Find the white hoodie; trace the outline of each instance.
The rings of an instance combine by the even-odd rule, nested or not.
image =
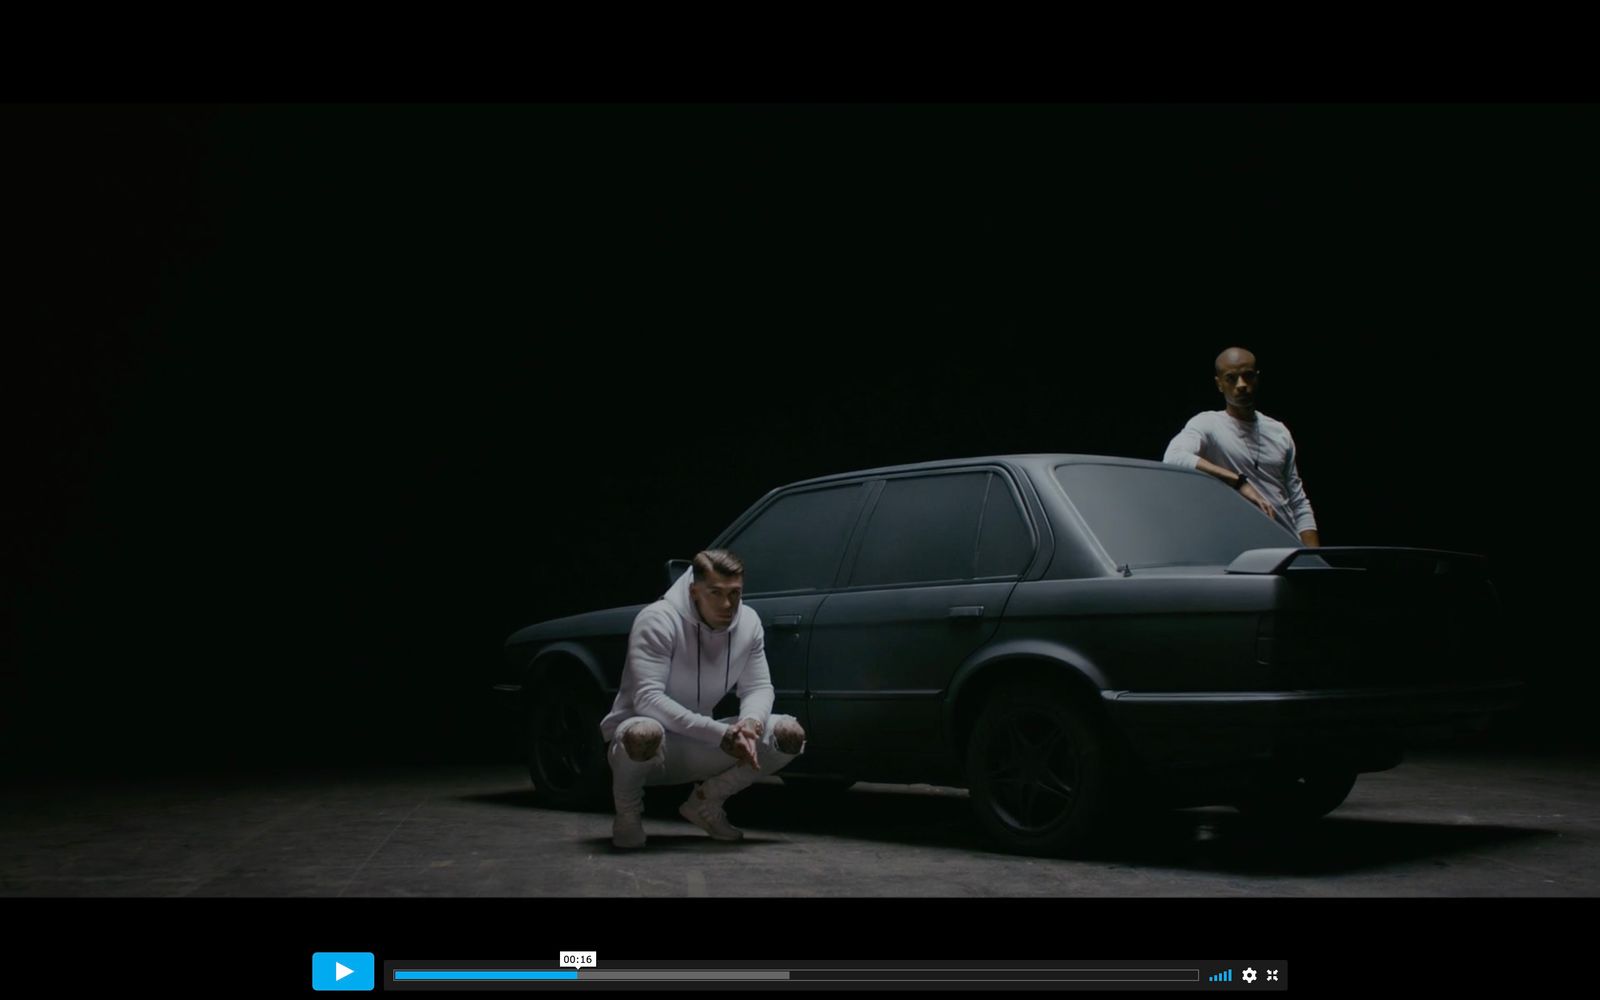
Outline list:
[[[705,743],[719,744],[728,728],[708,715],[729,690],[738,689],[741,717],[758,721],[765,729],[775,696],[764,651],[764,631],[757,612],[741,604],[732,624],[726,629],[714,629],[702,620],[689,593],[693,570],[686,571],[659,600],[640,610],[631,628],[620,688],[610,713],[601,721],[601,733],[608,743],[625,720],[639,715],[657,720],[668,731]]]

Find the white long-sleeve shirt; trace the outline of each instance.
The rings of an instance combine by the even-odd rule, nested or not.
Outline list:
[[[1313,511],[1297,469],[1295,443],[1286,425],[1257,411],[1253,421],[1240,420],[1224,410],[1202,412],[1194,416],[1170,442],[1162,459],[1165,463],[1195,470],[1200,458],[1244,476],[1271,505],[1279,522],[1297,533],[1318,529]]]
[[[775,695],[764,651],[764,631],[758,613],[742,604],[729,628],[715,629],[703,622],[693,605],[689,590],[693,571],[689,570],[657,601],[640,610],[631,629],[621,684],[611,711],[601,722],[601,733],[609,743],[624,720],[640,715],[660,722],[666,730],[703,743],[719,744],[729,726],[708,715],[729,690],[736,690],[740,699],[740,716],[767,725]]]

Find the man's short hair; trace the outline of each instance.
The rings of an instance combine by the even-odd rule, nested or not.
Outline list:
[[[741,560],[728,549],[701,550],[692,560],[693,576],[694,582],[700,582],[713,572],[723,576],[742,577],[744,572],[744,566]]]

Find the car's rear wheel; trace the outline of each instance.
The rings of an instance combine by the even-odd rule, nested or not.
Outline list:
[[[1066,853],[1088,845],[1104,828],[1110,812],[1112,761],[1111,745],[1099,720],[1062,690],[1027,684],[1008,687],[995,693],[981,711],[967,748],[967,777],[973,806],[982,829],[1003,848],[1020,853],[1046,855]]]
[[[1257,780],[1250,794],[1236,803],[1241,813],[1254,820],[1275,823],[1302,823],[1314,821],[1330,813],[1343,803],[1350,793],[1358,776],[1352,769],[1331,766],[1319,768],[1302,768],[1273,771]]]
[[[602,691],[585,677],[565,676],[538,686],[531,694],[527,714],[528,763],[536,798],[542,804],[564,809],[604,804],[610,784],[610,774],[599,724],[609,706]]]

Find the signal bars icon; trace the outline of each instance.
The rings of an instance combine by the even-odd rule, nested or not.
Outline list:
[[[1209,982],[1229,982],[1233,981],[1233,970],[1229,969],[1218,973],[1209,977]]]

